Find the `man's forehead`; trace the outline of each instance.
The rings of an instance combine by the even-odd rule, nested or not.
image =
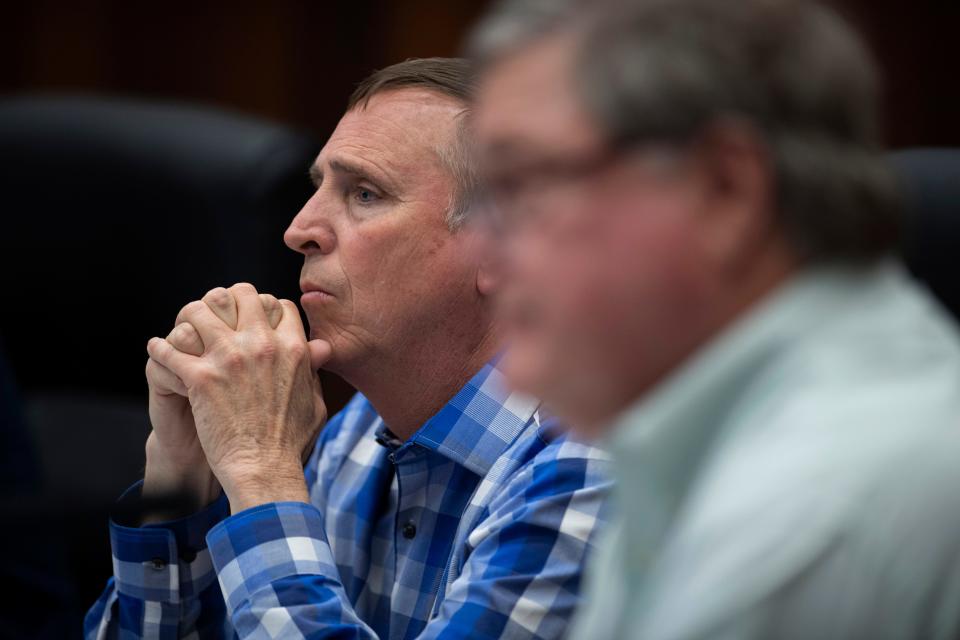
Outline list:
[[[573,77],[573,59],[577,41],[574,33],[558,32],[543,37],[506,55],[491,66],[482,80],[473,122],[482,149],[488,152],[509,151],[510,147],[556,142],[575,142],[571,139],[596,133],[576,93]]]
[[[345,114],[331,137],[331,141],[344,137],[368,138],[372,141],[384,141],[391,145],[399,143],[430,146],[453,134],[455,119],[465,108],[462,103],[434,91],[405,88],[381,92],[371,97],[368,103],[358,105]]]
[[[424,162],[430,156],[436,158],[436,149],[450,141],[456,130],[456,118],[466,107],[461,102],[437,92],[418,88],[402,88],[387,90],[373,95],[366,104],[359,104],[343,116],[318,158],[319,165],[341,152],[360,157],[372,156],[395,170],[407,170],[404,166],[412,162]]]

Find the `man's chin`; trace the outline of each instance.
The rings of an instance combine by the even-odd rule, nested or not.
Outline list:
[[[598,398],[584,397],[583,390],[590,386],[589,381],[581,378],[581,371],[573,370],[562,376],[560,362],[552,364],[549,358],[540,357],[535,349],[529,352],[508,350],[498,366],[511,389],[539,398],[550,409],[550,413],[557,416],[568,430],[581,439],[593,440],[602,439],[605,433],[609,430],[612,414],[608,407],[597,405]]]
[[[503,374],[506,381],[511,390],[540,397],[537,382],[542,381],[541,377],[537,375],[538,365],[537,361],[524,349],[512,343],[497,365],[497,369]]]
[[[566,418],[565,422],[567,425],[571,434],[578,439],[589,441],[603,441],[606,436],[611,430],[612,424],[609,417],[601,418],[594,416],[575,416]],[[559,412],[559,416],[563,419],[563,412]]]

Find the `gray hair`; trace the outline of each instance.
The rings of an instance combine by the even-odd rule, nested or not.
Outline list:
[[[467,219],[474,205],[478,189],[479,177],[475,151],[469,126],[469,110],[465,109],[457,116],[456,131],[452,141],[436,150],[441,162],[454,178],[456,187],[448,206],[447,219],[448,227],[453,231],[459,229]]]
[[[872,58],[858,35],[835,13],[821,5],[803,0],[634,0],[593,4],[593,9],[575,0],[552,3],[505,1],[480,24],[471,41],[471,53],[484,65],[561,26],[576,30],[579,37],[574,80],[586,110],[601,127],[611,144],[626,145],[645,142],[690,143],[716,123],[732,120],[746,123],[757,131],[770,153],[775,171],[777,206],[781,227],[798,256],[809,261],[873,259],[889,251],[900,238],[900,209],[894,179],[880,151],[877,129],[878,74]]]

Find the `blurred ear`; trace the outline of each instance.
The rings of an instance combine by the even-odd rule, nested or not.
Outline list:
[[[757,131],[753,127],[735,120],[724,120],[710,127],[696,146],[696,158],[703,190],[704,233],[702,238],[704,253],[716,268],[737,273],[750,266],[753,257],[764,250],[763,243],[771,241],[775,234],[775,193],[773,160],[768,148]]]

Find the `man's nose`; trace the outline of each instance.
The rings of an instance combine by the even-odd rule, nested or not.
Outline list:
[[[289,248],[306,256],[314,253],[329,254],[336,245],[336,235],[328,217],[324,213],[319,191],[317,191],[294,218],[284,234],[284,242]]]

